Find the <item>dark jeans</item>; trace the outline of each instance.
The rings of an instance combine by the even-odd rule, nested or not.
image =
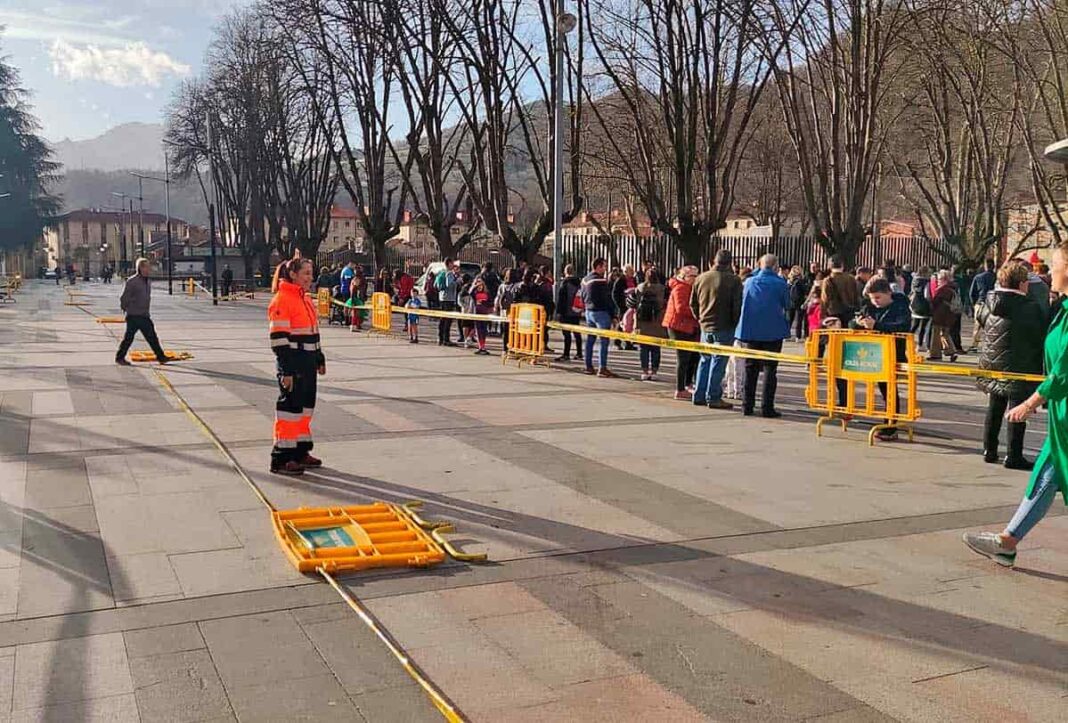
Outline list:
[[[996,453],[999,446],[999,437],[1004,415],[1007,409],[1018,405],[1027,399],[1027,395],[1018,395],[1006,396],[992,391],[988,396],[988,406],[984,426],[984,451],[990,453]],[[1007,459],[1018,460],[1023,456],[1023,447],[1026,428],[1026,423],[1007,423]]]
[[[682,392],[688,387],[694,385],[695,378],[700,355],[696,352],[676,350],[677,361],[676,372],[676,392]],[[687,334],[672,329],[668,329],[669,338],[680,341],[690,341],[695,342],[699,340],[699,333]]]
[[[965,348],[962,342],[961,336],[962,326],[962,315],[957,315],[954,323],[950,331],[950,335],[957,350],[964,350]]]
[[[126,330],[116,354],[116,359],[124,359],[135,338],[136,333],[140,332],[160,362],[165,360],[165,352],[161,346],[152,321],[149,316],[127,315],[126,320]]]
[[[453,319],[447,318],[440,318],[438,326],[438,339],[440,345],[450,341],[450,335]],[[452,312],[457,310],[456,304],[451,302],[440,302],[439,307],[440,311]]]
[[[806,337],[808,332],[808,320],[804,308],[793,308],[789,310],[788,327],[794,329],[794,336],[798,339],[802,339]]]
[[[911,328],[911,333],[915,334],[915,342],[918,347],[929,348],[929,339],[931,326],[929,317],[918,318],[913,316]]]
[[[640,344],[639,347],[639,353],[641,368],[655,374],[659,370],[661,359],[661,347],[653,345]]]
[[[562,357],[571,357],[572,341],[573,341],[576,354],[581,356],[582,352],[582,342],[581,335],[577,332],[573,332],[563,331],[563,348]],[[581,318],[562,317],[561,322],[566,324],[577,325],[581,324]]]
[[[762,410],[766,412],[774,410],[774,404],[777,387],[777,362],[746,358],[745,363],[745,379],[743,403],[743,408],[750,411],[754,410],[758,378],[763,371],[763,382],[761,396]],[[756,341],[742,342],[745,348],[764,351],[781,352],[783,345],[782,339],[777,341]]]

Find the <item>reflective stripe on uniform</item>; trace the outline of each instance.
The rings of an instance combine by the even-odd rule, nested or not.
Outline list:
[[[291,342],[285,337],[278,338],[274,338],[270,339],[270,345],[272,348],[279,347],[287,347],[292,346]]]
[[[269,321],[269,331],[276,331],[290,328],[291,324],[290,320],[280,319],[273,319]]]
[[[283,449],[295,449],[298,444],[297,440],[292,440],[276,439],[274,445],[276,448]]]
[[[289,340],[287,343],[291,349],[306,351],[316,351],[320,349],[320,344],[317,342],[298,342]]]
[[[301,421],[304,415],[299,413],[276,410],[275,415],[276,419],[289,422],[297,422]]]

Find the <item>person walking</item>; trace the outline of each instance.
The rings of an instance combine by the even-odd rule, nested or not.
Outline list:
[[[127,353],[139,331],[156,356],[157,360],[160,364],[167,364],[166,354],[160,343],[150,314],[151,292],[151,262],[146,258],[138,258],[135,264],[136,273],[126,280],[120,299],[120,307],[125,314],[126,328],[124,336],[116,353],[116,364],[129,367],[130,363],[126,358]]]
[[[664,286],[661,282],[658,270],[654,267],[647,267],[645,274],[645,280],[636,287],[635,317],[638,335],[659,338],[667,338],[667,332],[663,325],[666,306]],[[649,344],[639,344],[639,354],[642,371],[641,381],[654,381],[659,370],[661,359],[661,346]]]
[[[227,297],[231,296],[234,277],[234,273],[229,264],[225,264],[221,275],[222,285],[222,293],[223,297]]]
[[[313,281],[312,262],[298,256],[278,264],[272,286],[274,295],[267,309],[270,345],[276,359],[276,372],[279,389],[274,422],[274,445],[271,452],[270,472],[297,477],[310,467],[321,467],[322,461],[310,454],[314,446],[310,426],[316,401],[317,377],[326,373],[325,357],[321,348],[317,313],[313,302],[308,293]]]
[[[948,354],[951,362],[955,362],[960,352],[953,340],[952,331],[962,312],[959,295],[950,270],[945,269],[938,272],[937,288],[931,299],[931,309],[932,337],[928,360],[933,361],[941,360],[944,354]]]
[[[1024,497],[1012,519],[1001,533],[985,532],[964,534],[963,541],[972,550],[1004,566],[1014,566],[1019,544],[1049,510],[1058,491],[1068,505],[1068,302],[1062,301],[1055,314],[1044,343],[1044,363],[1046,378],[1024,402],[1012,408],[1005,416],[1009,423],[1022,423],[1043,404],[1048,405],[1048,434],[1033,470]],[[1059,294],[1068,293],[1068,243],[1062,242],[1053,253],[1051,272],[1051,288]]]
[[[734,345],[735,329],[740,318],[743,292],[742,282],[732,269],[733,257],[727,249],[721,249],[716,255],[710,269],[694,279],[690,303],[691,311],[699,323],[704,343],[725,346]],[[732,409],[733,405],[723,400],[723,380],[730,357],[722,354],[702,354],[698,365],[692,403],[699,406],[707,406],[712,409]]]
[[[973,278],[969,290],[969,301],[976,315],[981,305],[985,303],[989,293],[995,289],[997,282],[995,271],[995,261],[989,258],[984,261],[984,269]],[[982,337],[982,326],[976,322],[973,326],[971,345],[969,351],[979,351]]]
[[[981,331],[982,343],[978,365],[980,369],[1041,375],[1043,344],[1046,332],[1046,316],[1040,306],[1026,294],[1029,285],[1027,269],[1010,263],[998,271],[995,287],[976,306],[976,325]],[[1037,383],[981,377],[976,384],[988,394],[988,406],[984,426],[984,462],[998,463],[999,434],[1006,409],[1021,405],[1037,388]],[[1007,454],[1003,463],[1007,469],[1031,470],[1034,464],[1023,457],[1026,422],[1008,423]]]
[[[662,324],[671,340],[695,342],[700,339],[700,325],[690,306],[693,284],[698,274],[697,266],[688,265],[680,268],[677,275],[668,281],[668,300]],[[676,349],[676,388],[674,399],[681,401],[692,401],[693,386],[695,381],[698,361],[701,356],[696,352]]]
[[[563,269],[564,277],[557,286],[556,299],[556,319],[563,324],[576,325],[581,324],[583,308],[580,295],[581,281],[576,274],[572,264],[567,264]],[[572,341],[574,342],[574,360],[580,360],[582,353],[582,342],[581,335],[577,332],[571,332],[563,331],[563,353],[554,360],[558,362],[567,363],[571,361],[571,353]]]
[[[782,351],[783,341],[789,334],[787,312],[790,302],[787,282],[778,275],[778,261],[775,255],[767,254],[760,260],[760,269],[747,279],[744,285],[740,316],[735,336],[748,349],[778,353]],[[745,377],[743,397],[743,414],[749,416],[754,413],[757,384],[762,371],[763,375],[763,386],[761,395],[762,415],[766,418],[777,418],[783,416],[775,408],[774,404],[777,385],[777,361],[746,358],[745,363]]]
[[[628,298],[634,293],[638,283],[633,265],[627,263],[623,268],[622,275],[616,278],[611,287],[611,295],[614,306],[615,318],[622,321],[629,307]],[[622,348],[629,350],[634,350],[634,344],[628,341],[624,343]]]
[[[510,309],[515,300],[515,296],[522,282],[521,273],[518,268],[511,268],[506,271],[503,282],[498,289],[494,304],[494,309],[497,316],[508,318]],[[501,332],[503,351],[507,353],[509,346],[509,339],[510,323],[506,321],[501,324]]]
[[[809,291],[809,285],[806,280],[800,266],[795,266],[790,269],[787,279],[790,294],[789,323],[794,332],[794,337],[799,341],[804,339],[808,335],[807,322],[807,315],[804,310]]]
[[[434,284],[438,294],[440,311],[451,312],[457,311],[458,291],[458,278],[456,269],[460,266],[450,258],[446,258],[444,262],[444,268],[437,273]],[[438,346],[452,346],[456,345],[450,338],[452,323],[452,318],[440,318],[438,328]]]
[[[929,267],[923,266],[916,273],[911,282],[909,297],[909,305],[912,322],[910,330],[915,336],[917,352],[927,352],[929,344],[931,309],[929,291],[931,271]]]
[[[597,258],[592,263],[590,273],[583,279],[580,290],[580,297],[583,303],[586,323],[592,328],[607,329],[611,328],[614,305],[605,274],[607,262],[604,258]],[[608,337],[602,337],[598,340],[591,334],[587,334],[585,344],[585,374],[596,374],[600,377],[610,378],[617,376],[608,369]],[[595,340],[600,342],[598,365],[595,370],[593,360],[593,351]]]

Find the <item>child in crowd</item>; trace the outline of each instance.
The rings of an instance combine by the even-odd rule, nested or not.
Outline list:
[[[409,342],[415,344],[419,344],[418,333],[419,315],[415,313],[408,313],[406,317],[407,324],[406,324],[409,336]],[[422,308],[422,304],[417,296],[412,295],[405,304],[405,307],[411,309],[418,309]]]

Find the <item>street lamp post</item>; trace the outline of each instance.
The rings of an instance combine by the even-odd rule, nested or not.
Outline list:
[[[122,274],[127,275],[129,268],[129,263],[127,253],[126,214],[126,204],[127,194],[119,192],[111,192],[111,195],[120,198],[120,237],[121,245],[120,258]]]
[[[139,185],[142,180],[149,180],[165,184],[165,202],[166,224],[167,235],[166,246],[168,294],[173,296],[173,272],[172,249],[171,222],[169,195],[169,187],[170,183],[169,174],[169,156],[165,151],[165,177],[161,179],[157,177],[130,172],[139,179]]]
[[[138,196],[139,206],[138,238],[140,251],[139,257],[145,258],[145,247],[143,223],[143,189],[142,176],[133,172],[129,174],[138,178],[139,192]]]
[[[564,124],[563,120],[565,61],[564,51],[566,42],[566,36],[575,29],[577,22],[576,16],[561,9],[556,18],[556,44],[555,52],[556,72],[554,120],[554,174],[553,211],[554,219],[553,242],[553,271],[554,289],[558,289],[560,281],[560,257],[559,250],[562,242],[563,224],[563,176],[564,144]]]

